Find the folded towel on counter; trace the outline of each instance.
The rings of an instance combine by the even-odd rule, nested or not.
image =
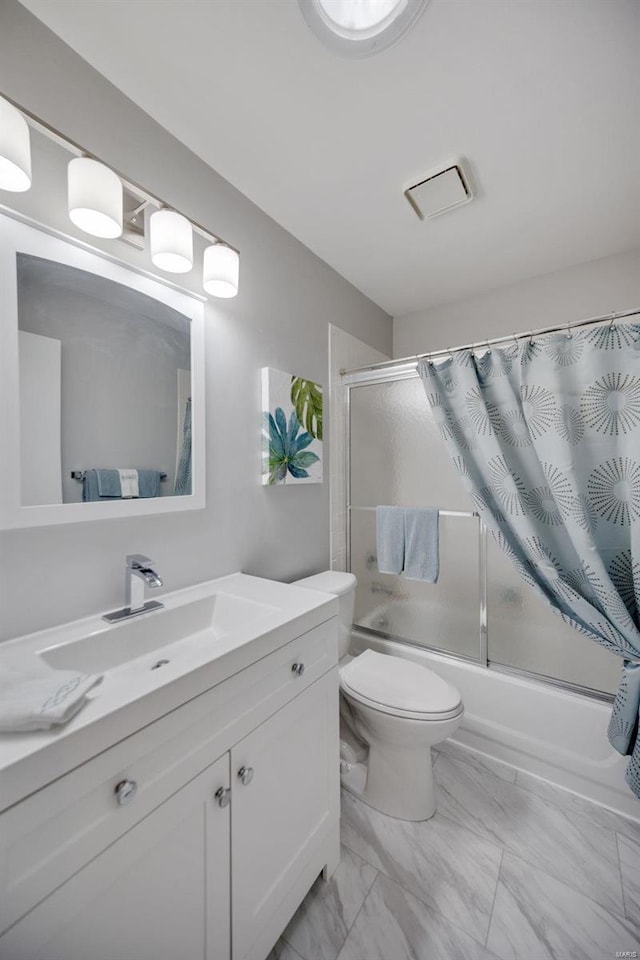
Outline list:
[[[121,496],[123,498],[139,498],[138,470],[132,468],[118,468]]]
[[[102,681],[103,674],[82,674],[72,671],[54,670],[36,656],[17,656],[3,655],[0,665],[0,732],[26,732],[49,728],[67,723],[87,703],[87,693]]]
[[[398,574],[403,570],[405,545],[404,538],[404,509],[396,506],[377,506],[376,511],[376,526],[377,560],[379,573]]]
[[[439,574],[439,511],[435,508],[404,508],[404,576],[408,579],[417,580],[436,584]]]

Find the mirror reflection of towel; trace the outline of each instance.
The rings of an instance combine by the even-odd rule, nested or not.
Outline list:
[[[86,469],[83,484],[83,502],[120,499],[126,495],[121,493],[120,469]],[[136,496],[142,498],[152,498],[161,496],[160,484],[161,472],[157,470],[145,469],[122,470],[126,473],[135,473],[137,477],[137,484],[138,490]]]
[[[119,479],[120,481],[121,498],[135,498],[139,497],[138,470],[130,468],[118,468]]]

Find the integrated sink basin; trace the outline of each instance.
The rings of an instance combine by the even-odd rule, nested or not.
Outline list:
[[[103,673],[144,658],[156,659],[155,655],[165,660],[170,656],[178,656],[195,645],[206,647],[225,637],[267,622],[280,608],[224,592],[219,592],[202,598],[154,611],[100,630],[72,641],[40,650],[38,655],[53,668],[88,673]],[[143,662],[139,665],[146,669],[156,664]]]

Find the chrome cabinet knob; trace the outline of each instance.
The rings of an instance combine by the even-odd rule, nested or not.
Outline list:
[[[138,786],[136,781],[126,779],[121,781],[115,786],[114,791],[117,801],[119,805],[125,805],[132,801],[137,794]]]
[[[292,673],[296,676],[301,677],[304,673],[305,668],[304,663],[300,662],[301,663],[294,663],[291,668]]]
[[[238,771],[238,777],[243,785],[247,785],[251,783],[254,775],[254,768],[243,765]]]
[[[231,800],[231,792],[230,788],[221,787],[215,792],[214,797],[219,807],[226,808],[229,804]]]

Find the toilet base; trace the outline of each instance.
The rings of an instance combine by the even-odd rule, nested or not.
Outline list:
[[[390,817],[408,821],[423,821],[431,818],[436,813],[436,802],[430,751],[428,747],[421,750],[395,751],[392,757],[376,755],[370,750],[368,763],[350,764],[350,769],[341,775],[341,783],[344,789],[367,805]],[[396,789],[399,783],[403,784],[403,790]]]

